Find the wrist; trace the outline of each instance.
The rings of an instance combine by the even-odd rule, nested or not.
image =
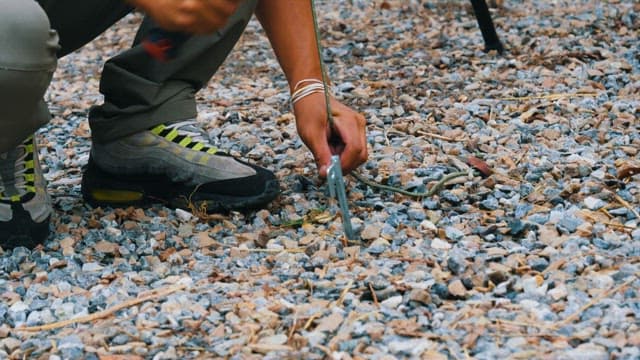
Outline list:
[[[299,71],[292,71],[290,76],[287,76],[289,85],[289,89],[292,94],[296,89],[297,84],[299,89],[302,81],[306,79],[313,79],[322,82],[322,73],[319,68],[313,67],[305,67],[305,70]]]
[[[329,84],[325,84],[321,79],[308,78],[310,79],[303,79],[299,81],[292,86],[293,90],[292,90],[290,99],[290,103],[295,111],[295,104],[300,101],[309,96],[316,94],[322,94],[324,97],[329,96],[330,98],[333,97],[333,89]]]

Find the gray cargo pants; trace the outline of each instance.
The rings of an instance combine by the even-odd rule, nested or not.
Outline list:
[[[50,119],[47,107],[42,99],[56,66],[56,60],[86,44],[132,10],[130,6],[119,0],[0,0],[0,154],[16,146]],[[132,48],[107,61],[102,72],[100,91],[105,96],[104,104],[92,108],[89,115],[93,141],[106,142],[170,121],[192,118],[196,115],[195,93],[207,83],[236,43],[253,13],[257,0],[245,0],[224,28],[211,35],[190,37],[180,49],[177,58],[165,63],[158,62],[146,54],[139,43],[154,24],[146,17],[138,31]]]

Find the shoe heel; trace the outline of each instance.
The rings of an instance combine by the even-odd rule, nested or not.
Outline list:
[[[84,197],[88,196],[92,202],[99,203],[131,203],[142,202],[144,199],[144,193],[140,192],[133,191],[112,189],[104,188],[93,188],[95,189],[88,190]]]
[[[94,206],[116,206],[121,205],[125,206],[145,203],[146,199],[145,192],[141,189],[127,187],[126,184],[122,184],[118,179],[100,169],[90,160],[83,175],[82,182],[82,194],[85,201]]]

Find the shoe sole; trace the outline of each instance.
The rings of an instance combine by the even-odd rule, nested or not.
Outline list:
[[[51,216],[41,223],[37,223],[32,220],[29,213],[20,207],[14,207],[14,218],[8,222],[2,222],[0,225],[0,244],[4,250],[10,250],[16,247],[22,246],[31,249],[46,241],[50,232],[50,222]]]
[[[186,186],[172,181],[165,176],[115,176],[104,171],[90,161],[82,177],[82,193],[84,200],[92,206],[111,207],[146,206],[159,203],[167,206],[189,210],[195,209],[209,213],[235,211],[243,211],[263,208],[278,196],[280,192],[278,180],[267,181],[263,192],[254,196],[244,196],[240,197],[218,194],[199,194],[197,186]]]

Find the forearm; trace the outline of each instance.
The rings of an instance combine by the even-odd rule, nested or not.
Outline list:
[[[321,79],[320,63],[316,43],[311,7],[311,0],[260,0],[256,9],[256,15],[261,23],[270,41],[279,62],[292,90],[298,81],[309,78]]]
[[[195,34],[210,34],[224,26],[243,0],[213,0],[209,1],[195,0],[124,0],[132,5],[141,9],[148,15],[155,20],[156,23],[165,30],[185,32]]]

